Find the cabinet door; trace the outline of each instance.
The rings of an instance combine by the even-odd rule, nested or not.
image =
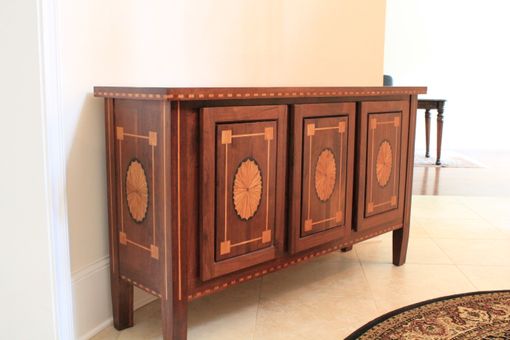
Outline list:
[[[306,104],[293,106],[293,122],[292,185],[290,223],[290,248],[292,254],[322,244],[345,237],[350,230],[351,225],[353,170],[354,158],[355,103],[336,103],[334,104]]]
[[[246,106],[244,107],[225,107],[205,108],[201,110],[202,179],[201,208],[202,227],[201,234],[201,279],[206,280],[274,259],[283,247],[285,191],[287,106]]]
[[[362,102],[361,107],[361,123],[360,146],[358,194],[357,230],[363,230],[381,225],[387,226],[392,223],[396,225],[403,223],[405,181],[406,175],[407,147],[409,116],[409,101],[383,101],[381,102]]]

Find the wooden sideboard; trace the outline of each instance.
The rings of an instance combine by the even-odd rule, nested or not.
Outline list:
[[[122,329],[133,326],[133,285],[161,298],[163,334],[165,339],[185,339],[187,332],[187,305],[189,301],[337,250],[349,250],[353,244],[386,232],[393,231],[393,263],[400,266],[405,262],[409,233],[417,96],[426,92],[425,87],[231,88],[145,88],[95,87],[95,96],[105,98],[106,145],[112,303],[115,328]]]

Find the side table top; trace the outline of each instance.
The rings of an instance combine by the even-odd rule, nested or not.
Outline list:
[[[418,101],[421,102],[445,102],[448,100],[444,99],[426,99],[418,98]]]

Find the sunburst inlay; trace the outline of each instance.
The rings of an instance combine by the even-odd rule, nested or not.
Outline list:
[[[315,171],[315,187],[317,195],[321,201],[325,202],[330,198],[334,190],[336,181],[336,160],[334,154],[330,149],[326,148],[320,154],[316,164]]]
[[[233,199],[235,211],[240,218],[244,220],[248,220],[254,216],[257,211],[261,201],[262,195],[262,178],[261,171],[257,163],[252,159],[246,159],[238,167],[234,178],[233,191]]]
[[[376,164],[376,176],[378,184],[382,187],[386,186],[390,178],[392,170],[392,165],[393,160],[392,149],[390,143],[386,140],[380,144],[377,155]]]
[[[149,196],[147,179],[145,171],[141,163],[136,159],[131,161],[128,167],[126,175],[126,193],[128,209],[131,216],[135,221],[139,223],[143,221],[147,213]]]

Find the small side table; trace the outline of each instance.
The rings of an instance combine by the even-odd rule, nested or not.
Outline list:
[[[446,99],[418,99],[418,109],[425,109],[425,117],[426,139],[426,152],[425,156],[430,158],[430,116],[431,118],[430,110],[437,110],[437,154],[436,165],[441,165],[441,148],[443,127],[444,109]]]

